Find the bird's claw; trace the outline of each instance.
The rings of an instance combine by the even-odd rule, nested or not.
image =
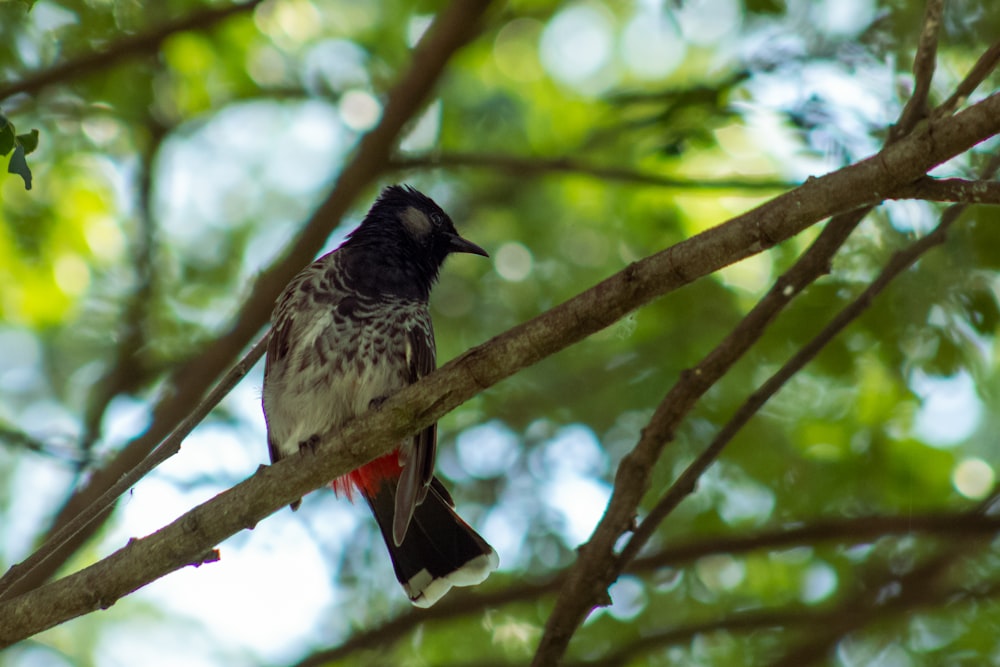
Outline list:
[[[319,434],[314,434],[307,439],[299,442],[299,451],[300,455],[304,455],[308,453],[311,455],[315,455],[318,446],[320,442]]]

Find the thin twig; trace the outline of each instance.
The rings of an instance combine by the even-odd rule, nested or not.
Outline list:
[[[791,605],[783,609],[740,612],[717,620],[681,626],[645,636],[599,659],[568,663],[566,667],[617,667],[633,663],[637,658],[654,650],[661,650],[665,647],[691,641],[694,637],[713,632],[735,633],[771,629],[776,630],[826,628],[840,623],[844,617],[861,613],[870,621],[905,616],[916,609],[927,608],[947,601],[952,604],[973,604],[995,599],[1000,591],[1000,585],[994,584],[988,587],[971,590],[944,585],[929,587],[919,596],[893,599],[878,607],[877,616],[868,610],[842,605],[826,611]],[[782,663],[783,667],[802,667],[810,663],[802,661],[803,656],[796,656],[790,661]]]
[[[649,519],[637,528],[643,533],[633,535],[629,545],[620,557],[614,552],[621,535],[631,529],[637,507],[649,486],[653,468],[667,444],[672,441],[674,431],[702,395],[730,369],[762,335],[776,316],[799,292],[828,271],[831,258],[870,209],[864,207],[854,212],[835,217],[793,267],[779,279],[768,293],[714,349],[692,369],[684,372],[660,403],[633,450],[621,461],[616,475],[613,493],[604,516],[588,542],[579,549],[579,557],[563,586],[532,664],[537,665],[556,664],[564,653],[571,636],[593,606],[607,602],[606,590],[638,552],[638,546],[645,543],[656,524]]]
[[[248,2],[206,9],[156,27],[148,31],[125,38],[100,51],[83,55],[45,70],[29,74],[20,80],[0,87],[0,101],[19,93],[33,94],[48,86],[102,70],[129,58],[158,51],[163,41],[175,33],[208,28],[232,16],[251,11],[260,4],[263,0],[249,0]]]
[[[992,72],[1000,61],[1000,40],[992,44],[980,57],[976,63],[960,84],[956,88],[952,95],[933,112],[933,118],[939,118],[954,113]]]
[[[24,561],[10,568],[0,580],[0,600],[8,599],[18,594],[23,587],[19,585],[25,578],[42,566],[58,551],[57,547],[65,543],[97,521],[107,516],[117,499],[162,462],[179,451],[181,443],[187,436],[236,385],[263,355],[269,338],[269,331],[229,372],[192,412],[181,421],[166,439],[138,465],[119,478],[104,494],[91,503],[70,522],[48,538],[45,543]]]

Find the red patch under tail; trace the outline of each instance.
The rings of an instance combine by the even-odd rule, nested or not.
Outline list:
[[[339,496],[343,496],[353,501],[355,488],[369,498],[375,494],[381,482],[386,479],[396,480],[400,477],[402,468],[399,462],[399,452],[398,450],[379,458],[335,480],[332,485],[334,492]]]

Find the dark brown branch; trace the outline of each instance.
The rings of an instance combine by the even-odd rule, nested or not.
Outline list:
[[[325,437],[316,458],[288,457],[205,503],[150,536],[138,540],[88,568],[0,604],[0,646],[7,645],[47,627],[110,604],[147,583],[201,557],[209,549],[312,490],[392,449],[402,438],[437,420],[455,407],[512,374],[608,326],[654,298],[788,238],[829,215],[875,203],[878,192],[889,192],[924,175],[931,168],[1000,132],[1000,95],[994,95],[954,116],[926,125],[873,157],[817,179],[736,218],[638,262],[572,299],[468,352],[387,400],[377,412],[369,412],[345,424],[334,437]]]
[[[929,95],[936,62],[937,47],[943,12],[943,0],[927,0],[924,15],[913,66],[914,82],[914,90],[903,110],[897,125],[889,135],[893,139],[908,132],[920,121],[927,117],[929,112]]]
[[[996,41],[988,48],[979,59],[951,96],[934,111],[934,117],[937,118],[954,113],[992,72],[1000,61],[1000,41]]]
[[[260,4],[263,0],[250,0],[242,3],[210,8],[164,24],[150,30],[121,40],[100,51],[84,55],[42,71],[32,73],[19,81],[0,86],[0,101],[19,93],[34,94],[48,86],[98,71],[130,58],[158,51],[163,41],[175,33],[208,28],[232,16],[251,11]]]
[[[927,251],[943,243],[948,230],[966,206],[956,205],[946,211],[934,231],[893,256],[880,274],[865,291],[840,312],[826,327],[803,347],[756,391],[745,402],[720,431],[709,447],[692,462],[639,526],[623,551],[621,558],[625,560],[635,555],[646,543],[656,528],[694,489],[699,477],[716,459],[731,439],[785,383],[814,358],[819,351],[868,308],[876,297],[899,275],[911,266]],[[994,160],[986,175],[991,175],[1000,161]],[[806,664],[792,661],[787,664]]]
[[[579,558],[565,581],[534,659],[533,665],[556,664],[567,649],[570,637],[592,608],[609,602],[606,591],[646,542],[662,518],[654,513],[639,526],[620,556],[615,554],[615,547],[621,536],[631,529],[637,509],[649,486],[653,468],[677,427],[697,402],[761,336],[780,311],[804,288],[826,272],[834,254],[870,209],[864,206],[857,211],[834,217],[807,251],[742,320],[697,366],[683,374],[660,403],[634,449],[622,460],[616,474],[613,493],[604,516],[588,542],[579,549]],[[688,493],[693,490],[701,470],[689,478],[682,478]]]
[[[385,166],[390,152],[405,124],[419,111],[451,56],[474,35],[490,0],[456,0],[436,20],[415,49],[410,67],[390,92],[379,125],[363,138],[352,161],[346,165],[331,193],[312,215],[294,246],[259,277],[231,329],[204,347],[202,351],[175,371],[165,384],[168,389],[154,408],[151,425],[146,432],[131,442],[101,469],[94,472],[87,486],[79,490],[63,507],[49,531],[46,545],[56,533],[75,535],[70,541],[53,546],[45,565],[24,578],[13,593],[22,592],[40,584],[51,576],[99,526],[106,514],[82,529],[63,530],[124,475],[137,466],[170,432],[174,425],[189,413],[208,389],[267,322],[274,300],[288,281],[314,257],[346,211],[363,190],[371,185]]]
[[[893,256],[878,277],[853,301],[839,312],[830,323],[805,345],[745,401],[708,446],[684,471],[638,527],[620,557],[626,561],[637,554],[661,522],[689,495],[694,491],[699,478],[714,461],[732,438],[786,382],[796,374],[845,328],[862,314],[879,294],[900,274],[915,263],[919,257],[933,247],[943,243],[947,229],[957,216],[946,216],[934,231]]]
[[[688,190],[748,190],[774,192],[795,188],[798,184],[774,180],[761,180],[757,181],[740,178],[724,179],[689,179],[663,176],[627,168],[596,165],[568,157],[558,158],[525,157],[499,154],[436,154],[410,157],[396,157],[390,161],[390,168],[398,170],[429,169],[441,168],[446,169],[480,168],[498,170],[519,178],[529,175],[557,173],[588,176],[605,181],[614,181],[641,185]]]

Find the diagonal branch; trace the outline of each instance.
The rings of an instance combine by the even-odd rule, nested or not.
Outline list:
[[[34,94],[48,86],[107,68],[127,59],[159,50],[162,42],[175,33],[208,28],[232,16],[251,11],[261,4],[262,0],[249,0],[242,3],[210,8],[163,24],[153,29],[121,40],[100,51],[78,57],[45,70],[35,72],[16,82],[0,86],[0,101],[19,93]]]
[[[622,554],[615,555],[615,546],[624,534],[633,529],[635,513],[649,486],[653,468],[681,422],[699,400],[763,334],[771,322],[799,292],[827,272],[832,257],[871,208],[866,206],[832,219],[817,239],[788,272],[779,278],[773,287],[728,335],[693,369],[685,371],[660,403],[633,450],[623,458],[616,473],[613,493],[604,516],[589,540],[579,548],[579,558],[568,574],[534,658],[533,665],[555,664],[560,660],[577,628],[594,606],[609,604],[607,590],[638,552],[662,517],[650,515],[634,532]],[[703,467],[683,479],[686,493],[692,492]]]
[[[444,414],[508,376],[606,327],[652,299],[786,239],[832,214],[879,202],[879,192],[889,192],[924,175],[928,170],[1000,132],[1000,95],[994,95],[956,115],[926,125],[871,158],[816,179],[734,219],[633,264],[585,292],[471,350],[390,398],[379,408],[348,422],[333,436],[324,437],[317,457],[290,457],[258,471],[255,475],[194,509],[148,537],[138,539],[103,560],[80,571],[0,604],[0,646],[8,645],[58,623],[108,605],[153,580],[190,563],[203,563],[206,553],[229,536],[247,528],[302,495],[389,451],[403,438],[440,419]]]
[[[475,35],[490,0],[455,0],[434,22],[415,49],[409,69],[391,90],[379,125],[363,138],[352,161],[345,166],[329,196],[313,214],[292,248],[272,266],[259,276],[231,329],[204,347],[201,352],[177,369],[165,383],[166,390],[153,410],[152,421],[147,431],[132,441],[101,469],[93,472],[87,484],[68,500],[54,521],[42,548],[53,551],[46,559],[46,565],[27,575],[12,593],[24,592],[48,579],[99,526],[107,516],[106,512],[82,529],[74,519],[127,473],[138,465],[191,409],[267,322],[274,300],[288,281],[313,258],[358,195],[375,180],[384,167],[403,127],[422,107],[451,56]],[[52,540],[53,534],[66,534],[65,527],[74,524],[73,538],[63,543]]]
[[[190,414],[182,420],[164,441],[136,466],[125,473],[109,488],[70,522],[51,536],[49,540],[22,562],[11,567],[0,580],[0,601],[13,597],[24,587],[24,581],[42,568],[52,568],[51,559],[58,554],[58,547],[78,538],[81,532],[92,528],[95,522],[107,516],[116,500],[161,463],[179,451],[182,442],[187,436],[236,385],[264,354],[269,336],[265,335]]]
[[[917,199],[940,202],[949,202],[967,204],[1000,204],[1000,182],[983,180],[947,179],[937,179],[929,177],[924,177],[891,193],[889,199]]]
[[[980,57],[970,71],[959,85],[951,96],[934,111],[934,117],[936,118],[951,114],[960,106],[965,103],[967,99],[994,70],[1000,62],[1000,40],[992,44]]]

